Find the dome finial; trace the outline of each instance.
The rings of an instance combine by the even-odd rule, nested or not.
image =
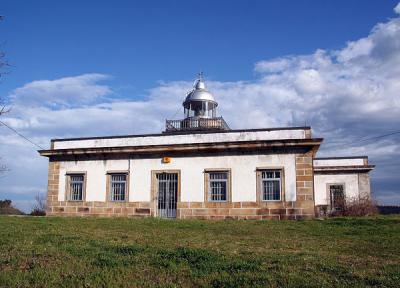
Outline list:
[[[204,76],[202,71],[201,70],[198,74],[198,77],[195,82],[194,89],[206,89],[204,79],[203,75]]]

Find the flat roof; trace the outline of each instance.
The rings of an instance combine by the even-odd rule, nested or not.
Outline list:
[[[297,147],[306,147],[310,149],[316,146],[319,146],[323,139],[321,138],[312,138],[308,139],[290,139],[268,140],[239,141],[204,143],[184,143],[172,145],[168,144],[160,145],[149,145],[127,146],[110,146],[106,147],[102,146],[82,147],[74,147],[59,149],[38,150],[38,152],[43,156],[77,155],[102,154],[100,155],[111,154],[126,153],[143,154],[166,153],[187,153],[192,152],[196,153],[209,152],[246,151],[260,151],[260,149],[288,148]]]
[[[340,157],[328,157],[314,158],[313,161],[314,167],[315,169],[320,168],[331,169],[335,167],[338,169],[345,166],[352,167],[352,166],[365,167],[369,166],[368,161],[368,157],[366,156],[344,156]]]
[[[214,131],[210,130],[204,131],[189,131],[169,132],[150,134],[138,134],[128,135],[106,136],[85,137],[67,138],[59,138],[51,139],[52,142],[59,141],[68,141],[85,140],[108,139],[128,138],[143,137],[153,137],[179,135],[202,134],[217,134],[230,133],[253,132],[271,131],[288,130],[309,130],[312,128],[309,126],[295,126],[293,127],[279,127],[267,128],[245,129],[237,129],[222,131]]]
[[[319,157],[313,159],[315,160],[332,160],[349,159],[368,159],[368,156],[341,156],[337,157]]]

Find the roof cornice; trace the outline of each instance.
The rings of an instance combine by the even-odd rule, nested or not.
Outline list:
[[[353,172],[367,172],[372,171],[375,167],[375,165],[349,165],[347,166],[314,166],[314,172],[318,174],[330,173],[335,172],[348,172],[346,173]]]
[[[289,130],[311,130],[311,126],[300,126],[296,127],[279,127],[267,128],[245,129],[236,129],[224,131],[190,131],[180,132],[168,133],[168,132],[152,134],[136,134],[130,135],[108,136],[82,137],[72,138],[61,138],[51,139],[52,142],[68,141],[85,140],[89,140],[112,139],[127,138],[146,137],[163,136],[163,137],[167,136],[178,135],[202,134],[210,134],[217,133],[215,134],[227,133],[231,133],[254,132],[270,131]]]
[[[192,152],[222,152],[238,150],[239,151],[255,151],[265,149],[296,147],[301,147],[318,148],[323,140],[322,138],[312,138],[310,139],[286,139],[274,140],[236,141],[228,142],[206,143],[175,144],[163,145],[122,146],[114,147],[100,147],[82,148],[60,149],[39,150],[40,155],[48,157],[55,156],[82,155],[109,154],[127,154],[125,153],[142,154],[172,152],[176,153],[177,152],[185,153]]]

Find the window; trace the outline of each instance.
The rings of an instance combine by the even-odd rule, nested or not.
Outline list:
[[[70,174],[69,176],[68,174],[69,180],[69,200],[74,201],[82,201],[84,197],[84,185],[85,175],[83,174]]]
[[[205,173],[207,173],[208,185],[208,201],[213,202],[225,202],[229,200],[229,171],[209,171]]]
[[[111,202],[112,201],[126,201],[127,197],[127,174],[111,174],[109,175],[110,179],[110,189],[109,193]]]
[[[280,201],[281,199],[281,170],[262,170],[261,173],[261,184],[262,200],[265,201]]]

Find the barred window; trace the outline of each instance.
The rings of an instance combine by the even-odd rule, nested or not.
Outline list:
[[[209,196],[208,194],[209,201],[214,202],[223,202],[228,201],[228,180],[229,178],[228,171],[220,171],[216,172],[208,172],[208,176],[209,184],[208,190]]]
[[[281,171],[279,170],[265,170],[261,171],[261,178],[262,184],[261,182],[262,194],[262,200],[265,201],[280,201],[281,199]]]
[[[125,174],[111,174],[110,177],[110,200],[113,201],[126,201],[126,191],[127,175]]]
[[[81,201],[83,200],[84,182],[84,174],[75,174],[73,175],[68,175],[69,177],[69,200],[76,201]]]

